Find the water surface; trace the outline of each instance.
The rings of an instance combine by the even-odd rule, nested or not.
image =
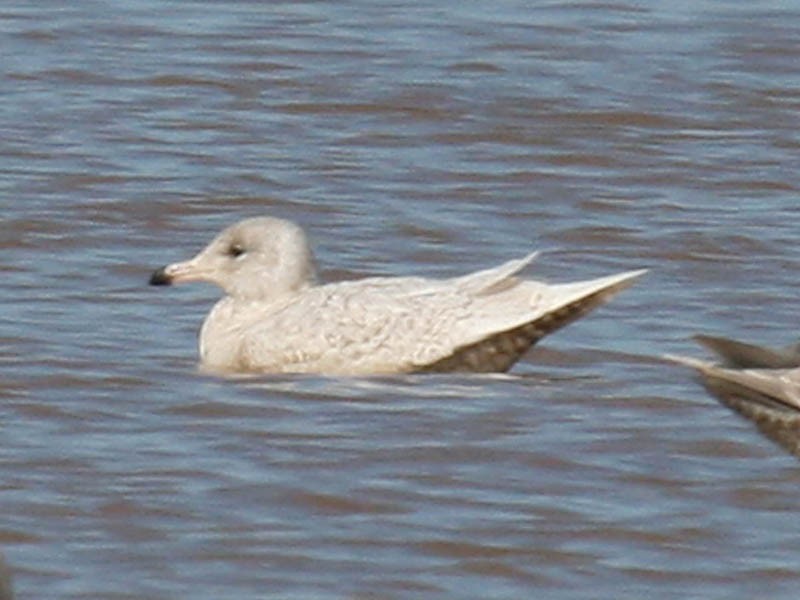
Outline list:
[[[3,101],[0,106],[0,267],[3,277],[0,325],[0,546],[14,570],[18,597],[43,599],[244,598],[794,598],[800,579],[798,461],[707,395],[688,371],[659,361],[661,353],[701,354],[689,337],[699,331],[777,344],[795,341],[797,312],[800,67],[800,10],[783,2],[741,3],[476,3],[442,7],[406,2],[117,2],[44,2],[0,8]],[[196,373],[196,331],[218,292],[205,286],[160,290],[145,285],[152,268],[190,256],[224,225],[261,213],[290,218],[308,228],[325,279],[402,274],[450,276],[544,249],[531,274],[563,282],[648,266],[652,273],[608,306],[546,340],[506,377],[447,376],[349,380],[297,376],[228,382]]]

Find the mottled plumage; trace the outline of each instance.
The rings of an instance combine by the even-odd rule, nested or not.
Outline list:
[[[150,279],[153,284],[200,280],[217,284],[228,294],[216,304],[206,319],[200,334],[200,356],[203,369],[221,374],[286,372],[361,375],[430,371],[498,372],[509,369],[537,340],[595,308],[632,283],[644,271],[635,271],[590,281],[553,285],[521,279],[515,275],[532,260],[535,254],[486,270],[460,277],[439,280],[416,277],[382,277],[317,285],[312,254],[302,230],[291,222],[266,217],[245,220],[225,230],[193,259],[158,269]]]
[[[716,352],[723,361],[723,366],[691,358],[668,356],[670,360],[692,367],[701,374],[704,386],[722,403],[753,422],[763,434],[800,458],[800,370],[797,366],[796,347],[773,349],[722,338],[707,336],[695,336],[700,343]]]
[[[742,412],[755,410],[756,406],[746,407],[741,404],[760,405],[767,408],[784,412],[788,411],[800,417],[800,369],[739,369],[722,367],[708,362],[684,357],[668,356],[669,359],[694,368],[703,376],[706,387],[723,402]]]

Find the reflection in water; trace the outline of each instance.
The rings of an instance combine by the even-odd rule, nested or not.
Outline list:
[[[721,366],[691,359],[676,359],[695,368],[702,374],[704,386],[725,405],[754,422],[760,431],[795,455],[800,457],[800,367],[800,354],[796,345],[783,348],[770,348],[719,337],[700,335],[694,339],[718,354],[723,362]]]

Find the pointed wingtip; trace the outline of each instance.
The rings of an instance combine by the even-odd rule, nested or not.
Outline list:
[[[607,289],[610,295],[615,295],[631,286],[642,276],[649,271],[646,269],[640,269],[621,273],[615,276],[610,276],[608,279]]]
[[[710,350],[721,357],[725,358],[732,348],[739,349],[745,347],[754,348],[755,346],[719,336],[715,336],[703,334],[695,334],[690,337],[700,345]]]
[[[703,372],[709,369],[708,368],[713,366],[711,363],[694,358],[670,354],[662,354],[661,357],[665,361],[676,364],[689,367]]]
[[[601,294],[605,300],[609,300],[618,293],[628,288],[640,277],[649,271],[646,269],[640,269],[602,277],[596,279],[570,284],[565,284],[564,287],[573,287],[579,291],[582,295],[588,295]]]
[[[692,337],[694,340],[714,353],[722,359],[725,366],[737,368],[795,368],[800,366],[800,356],[794,348],[772,348],[739,341],[722,337],[699,334]]]
[[[624,272],[618,275],[621,281],[628,281],[632,283],[637,279],[642,276],[649,272],[648,268],[641,269]]]

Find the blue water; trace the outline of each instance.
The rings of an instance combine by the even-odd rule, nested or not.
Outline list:
[[[0,7],[3,100],[0,104],[0,307],[0,548],[13,569],[19,598],[642,598],[795,598],[799,578],[797,460],[708,396],[689,371],[660,361],[663,353],[702,355],[689,336],[700,331],[781,345],[796,337],[797,205],[800,10],[789,3],[590,3],[433,6],[410,3],[41,2]],[[610,304],[540,343],[507,377],[399,377],[375,381],[285,377],[226,382],[196,373],[196,331],[218,292],[202,286],[160,290],[145,285],[152,268],[191,256],[223,226],[260,213],[297,220],[308,230],[325,280],[378,275],[452,276],[543,249],[529,275],[563,282],[648,266],[652,272]]]

